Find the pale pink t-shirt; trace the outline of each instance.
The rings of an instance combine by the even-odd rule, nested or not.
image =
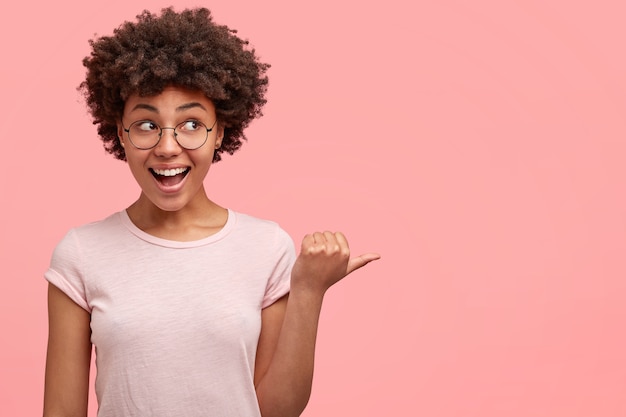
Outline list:
[[[189,417],[200,416],[260,416],[253,380],[256,349],[261,325],[261,310],[289,292],[290,273],[295,257],[293,241],[276,223],[255,218],[229,210],[227,224],[217,233],[199,241],[181,242],[161,239],[143,232],[132,223],[124,210],[98,222],[72,229],[56,247],[45,278],[91,314],[92,341],[96,350],[96,390],[99,406],[98,417],[163,416]]]

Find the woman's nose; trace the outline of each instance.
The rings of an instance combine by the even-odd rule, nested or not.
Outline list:
[[[174,128],[166,128],[161,129],[161,136],[159,141],[156,147],[154,148],[157,155],[166,156],[176,155],[180,153],[182,148],[179,144],[176,139],[176,133]]]

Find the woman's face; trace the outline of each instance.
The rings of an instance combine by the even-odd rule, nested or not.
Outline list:
[[[124,147],[127,161],[131,171],[142,190],[142,198],[147,198],[152,204],[165,211],[179,211],[191,202],[206,198],[203,186],[203,181],[211,165],[215,150],[220,146],[223,135],[223,130],[216,121],[216,115],[213,103],[201,92],[173,86],[166,88],[160,95],[144,97],[133,95],[126,100],[122,121],[118,125],[118,134]],[[200,122],[212,130],[208,132],[206,142],[195,150],[187,150],[178,143],[171,128],[179,126],[177,130],[179,140],[188,147],[182,139],[182,135],[199,127],[201,132],[207,131],[196,122]],[[141,135],[156,134],[160,131],[158,127],[164,128],[157,145],[150,149],[139,149],[131,143],[132,138],[139,147],[143,145]]]

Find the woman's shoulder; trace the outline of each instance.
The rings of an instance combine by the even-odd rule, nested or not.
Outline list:
[[[259,217],[233,210],[234,209],[229,209],[229,216],[234,216],[234,220],[237,225],[243,227],[256,227],[275,228],[279,227],[278,223],[272,220],[267,219]]]
[[[237,232],[246,234],[248,237],[263,236],[268,239],[287,240],[291,240],[291,238],[287,232],[283,229],[277,221],[276,221],[239,212],[229,209],[229,216],[233,216],[233,227]]]
[[[102,219],[86,223],[70,228],[62,241],[77,239],[81,241],[100,240],[100,241],[107,238],[107,236],[114,236],[119,233],[122,225],[122,212],[115,212]]]
[[[91,221],[75,227],[72,229],[80,233],[90,233],[99,232],[122,225],[122,219],[123,211],[118,211],[98,220]]]
[[[52,253],[51,268],[61,271],[65,271],[69,269],[73,269],[82,263],[81,259],[85,253],[93,250],[98,251],[104,246],[114,247],[111,243],[119,233],[115,231],[120,222],[119,212],[108,216],[102,220],[86,223],[82,225],[70,228],[61,239],[57,243]]]

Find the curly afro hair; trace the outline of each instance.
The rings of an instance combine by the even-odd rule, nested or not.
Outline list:
[[[266,73],[269,65],[259,61],[253,49],[248,48],[248,41],[235,36],[236,31],[214,23],[210,11],[205,8],[187,9],[177,14],[172,7],[161,10],[160,17],[146,10],[137,16],[137,22],[125,22],[113,32],[113,36],[103,36],[89,41],[92,48],[91,54],[82,61],[87,70],[86,78],[78,88],[84,96],[90,113],[106,150],[120,160],[126,160],[125,152],[117,136],[117,123],[122,117],[125,102],[133,93],[142,96],[158,95],[168,84],[201,91],[215,104],[218,122],[225,128],[221,147],[215,153],[214,162],[220,161],[222,152],[234,153],[246,138],[243,132],[252,120],[262,115],[261,108],[266,102],[265,96],[268,84]]]

